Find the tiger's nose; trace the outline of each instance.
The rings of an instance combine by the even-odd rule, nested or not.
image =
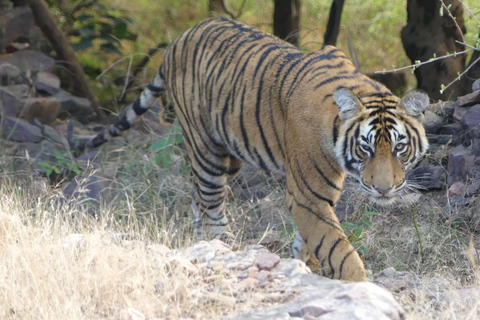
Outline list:
[[[393,189],[391,188],[386,188],[384,189],[375,187],[375,191],[376,189],[380,194],[384,195],[388,193]]]

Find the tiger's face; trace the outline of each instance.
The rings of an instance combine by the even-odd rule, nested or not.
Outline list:
[[[346,172],[355,177],[359,181],[362,188],[370,197],[372,201],[382,205],[392,204],[400,197],[406,195],[412,186],[406,181],[405,174],[425,153],[428,147],[428,143],[422,123],[423,117],[423,112],[429,104],[429,99],[426,94],[418,91],[409,92],[401,101],[393,100],[391,96],[379,103],[377,98],[374,103],[363,104],[349,89],[341,88],[335,92],[334,99],[339,109],[340,130],[335,149],[337,158]]]

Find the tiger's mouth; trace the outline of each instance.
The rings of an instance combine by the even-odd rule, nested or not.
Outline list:
[[[399,200],[399,196],[395,195],[396,194],[388,195],[377,195],[369,194],[370,197],[369,198],[371,202],[380,206],[384,206],[384,207],[393,205],[394,204]]]

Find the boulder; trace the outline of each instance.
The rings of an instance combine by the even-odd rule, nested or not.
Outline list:
[[[4,63],[9,63],[14,65],[24,73],[28,71],[33,73],[37,73],[41,71],[52,71],[56,61],[52,58],[40,52],[28,50],[23,50],[12,53],[0,56],[0,65]]]
[[[18,116],[29,121],[36,119],[44,124],[48,124],[53,122],[56,120],[60,110],[60,102],[56,99],[45,97],[38,97],[34,98],[28,98],[23,100],[24,105],[20,112]]]
[[[460,181],[465,182],[468,174],[476,170],[475,165],[476,156],[472,152],[471,148],[467,148],[460,145],[449,151],[449,158],[447,171],[448,171],[447,185],[450,186],[456,182]]]
[[[21,111],[23,109],[24,103],[22,100],[23,97],[26,96],[26,92],[24,92],[12,90],[13,87],[19,87],[22,91],[25,87],[22,85],[18,86],[2,87],[0,93],[0,97],[2,105],[2,116],[16,117]]]
[[[60,92],[60,80],[56,75],[46,72],[39,72],[36,77],[35,82],[35,87],[37,91],[48,94],[49,95],[55,95],[59,90]]]
[[[2,134],[6,139],[15,141],[20,142],[39,142],[43,139],[43,135],[40,128],[30,123],[25,120],[11,117],[5,117],[2,120],[1,131],[2,129]]]
[[[281,289],[287,297],[287,292],[297,292],[298,296],[288,303],[266,309],[247,312],[240,315],[220,318],[226,320],[233,320],[248,319],[252,320],[281,319],[311,319],[334,320],[367,320],[405,319],[404,311],[389,292],[371,283],[366,282],[360,283],[344,283],[311,274],[299,274],[293,277],[285,278]]]
[[[460,120],[460,123],[467,127],[472,128],[480,124],[480,104],[479,104],[467,109],[463,116]]]
[[[440,116],[429,110],[426,110],[425,113],[424,117],[423,122],[424,127],[427,133],[436,133],[436,131],[442,127],[443,123],[443,118]]]
[[[24,81],[24,77],[21,70],[15,66],[10,63],[6,62],[0,64],[0,84],[6,86],[13,84],[22,84]]]
[[[177,255],[188,259],[203,274],[221,274],[221,279],[229,279],[229,291],[233,293],[249,290],[256,292],[252,299],[251,303],[255,303],[254,297],[264,302],[268,301],[272,307],[248,312],[238,315],[221,317],[221,319],[235,320],[240,319],[339,319],[357,320],[364,319],[405,319],[404,311],[389,292],[371,283],[343,283],[337,280],[331,280],[312,273],[303,261],[295,259],[281,259],[276,255],[268,251],[265,247],[257,245],[248,246],[242,251],[232,251],[229,246],[218,240],[213,240],[209,242],[201,241],[193,246],[179,251]],[[162,259],[168,259],[168,253]]]
[[[92,107],[91,103],[88,99],[74,96],[66,91],[60,90],[53,96],[60,104],[59,117],[64,118],[62,117],[72,116],[78,119],[82,123],[87,123],[96,117]]]

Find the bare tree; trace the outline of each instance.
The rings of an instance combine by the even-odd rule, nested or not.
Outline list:
[[[434,57],[442,56],[448,53],[461,52],[464,48],[464,39],[463,35],[466,31],[463,18],[463,7],[461,1],[457,0],[407,0],[407,6],[408,18],[407,25],[403,28],[401,33],[403,45],[406,52],[413,64],[426,61]],[[458,80],[442,93],[439,92],[443,86],[454,81],[464,69],[465,63],[465,55],[459,55],[444,59],[438,60],[415,69],[415,74],[419,88],[425,91],[434,99],[453,99],[464,92]]]
[[[324,42],[323,46],[330,45],[335,46],[337,41],[341,20],[341,16],[344,4],[344,0],[333,0],[330,10],[329,18],[324,36]]]
[[[300,21],[300,10],[301,0],[275,0],[274,11],[274,34],[280,38],[285,40],[297,46],[299,45]]]

